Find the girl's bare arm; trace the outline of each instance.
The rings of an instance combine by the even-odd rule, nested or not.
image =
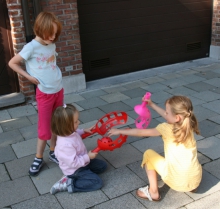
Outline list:
[[[35,78],[29,75],[26,71],[21,68],[21,63],[23,60],[23,58],[18,54],[14,56],[9,62],[9,64],[8,62],[10,68],[19,74],[23,76],[33,83],[37,85],[38,83],[39,85],[39,81]]]
[[[155,128],[151,129],[113,129],[115,128],[111,129],[108,133],[108,136],[117,135],[121,134],[124,135],[134,136],[141,137],[155,136],[159,136],[161,135]]]

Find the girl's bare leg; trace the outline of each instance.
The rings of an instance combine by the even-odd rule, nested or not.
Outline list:
[[[37,148],[36,157],[41,158],[43,158],[43,153],[45,149],[46,145],[47,140],[46,142],[46,140],[42,140],[38,138],[37,144]]]
[[[50,142],[50,150],[54,150],[54,149],[56,145],[57,136],[53,134],[52,134]]]
[[[148,177],[150,187],[149,185],[149,192],[151,196],[152,199],[158,199],[159,197],[158,185],[157,176],[157,172],[154,170],[149,170],[147,169],[147,165],[145,165],[145,169]],[[139,195],[139,196],[144,197],[145,197],[144,193],[139,190],[137,191]]]

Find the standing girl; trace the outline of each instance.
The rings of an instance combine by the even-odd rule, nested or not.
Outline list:
[[[50,123],[52,112],[56,107],[63,105],[63,99],[62,74],[59,68],[56,64],[56,56],[57,56],[55,43],[58,39],[61,32],[61,23],[52,13],[48,12],[42,12],[37,16],[34,27],[34,31],[36,36],[33,40],[24,46],[20,53],[16,55],[10,60],[9,65],[12,69],[29,80],[31,82],[37,86],[36,92],[36,96],[38,111],[38,136],[36,156],[30,168],[29,173],[32,176],[36,176],[39,172],[43,164],[43,152],[44,152],[47,140],[51,139],[50,146],[49,159],[54,162],[58,164],[59,163],[56,158],[54,154],[54,149],[56,142],[56,136],[51,134]],[[27,72],[21,68],[21,62],[25,62]]]
[[[79,113],[73,105],[65,105],[62,107],[58,107],[54,112],[52,118],[51,125],[51,129],[53,133],[57,135],[57,141],[55,149],[55,154],[59,161],[59,166],[62,171],[64,175],[59,181],[54,184],[50,191],[51,194],[55,194],[55,193],[68,190],[69,193],[78,192],[85,192],[97,190],[102,187],[102,181],[97,174],[104,172],[106,170],[107,166],[106,162],[95,158],[99,153],[87,152],[86,148],[82,140],[81,135],[85,132],[91,133],[91,128],[82,130],[83,129],[78,129],[79,121]]]
[[[174,190],[184,192],[194,191],[200,184],[202,176],[202,168],[198,161],[196,143],[193,132],[199,135],[198,125],[197,120],[193,112],[193,107],[190,99],[184,96],[173,96],[165,102],[166,110],[164,110],[155,104],[150,99],[146,100],[149,106],[166,119],[167,123],[159,124],[155,129],[125,129],[127,130],[111,129],[108,136],[121,134],[135,136],[162,136],[164,143],[164,149],[165,157],[163,157],[154,151],[150,149],[145,152],[143,157],[142,166],[144,166],[149,180],[150,185],[143,188],[139,188],[136,193],[137,196],[143,199],[154,201],[159,201],[161,197],[158,190],[157,177],[157,173],[159,174],[164,182]]]

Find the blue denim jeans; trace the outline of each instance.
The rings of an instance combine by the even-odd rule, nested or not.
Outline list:
[[[91,159],[89,164],[87,166],[83,167],[80,168],[75,171],[74,174],[68,176],[67,187],[69,193],[78,192],[87,192],[97,190],[101,188],[103,184],[101,179],[97,174],[101,173],[105,171],[107,167],[107,163],[104,161],[97,159]]]

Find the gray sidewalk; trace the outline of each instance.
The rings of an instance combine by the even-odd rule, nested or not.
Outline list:
[[[148,182],[145,172],[140,167],[142,155],[146,149],[151,148],[163,155],[163,144],[160,137],[139,138],[133,137],[128,137],[127,141],[119,150],[100,152],[98,157],[107,161],[109,169],[101,175],[104,185],[102,189],[94,192],[69,194],[65,192],[52,195],[48,192],[52,185],[63,176],[58,166],[48,160],[48,146],[45,151],[44,158],[45,164],[40,174],[36,177],[29,177],[28,171],[35,154],[37,138],[37,111],[34,104],[22,105],[0,109],[0,208],[23,209],[61,209],[82,209],[87,208],[106,209],[175,209],[179,208],[184,209],[220,209],[220,62],[208,58],[197,60],[148,70],[100,80],[87,83],[87,90],[81,93],[65,95],[65,103],[74,103],[80,112],[81,127],[88,127],[96,123],[99,118],[111,111],[125,111],[130,118],[124,127],[134,127],[134,122],[137,116],[133,109],[135,105],[140,104],[142,96],[149,90],[152,94],[152,100],[163,107],[166,99],[173,95],[186,95],[192,100],[201,131],[201,136],[196,136],[199,160],[203,167],[203,178],[197,193],[183,193],[174,191],[165,185],[159,179],[160,192],[163,199],[159,202],[151,202],[138,199],[135,195],[135,191],[140,187],[145,186]],[[96,135],[84,140],[86,147],[90,150],[96,147],[96,141],[100,136]],[[152,116],[150,127],[154,127],[163,120],[158,114],[151,110]]]

